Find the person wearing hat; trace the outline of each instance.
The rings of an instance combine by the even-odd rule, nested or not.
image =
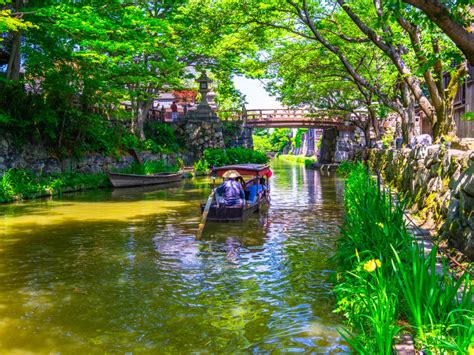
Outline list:
[[[225,172],[223,176],[225,180],[216,190],[217,197],[217,201],[223,200],[224,206],[240,206],[244,204],[245,200],[245,194],[242,185],[236,179],[242,176],[236,171],[234,170],[230,170]]]

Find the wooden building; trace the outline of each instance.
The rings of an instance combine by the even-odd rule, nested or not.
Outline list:
[[[454,108],[454,115],[456,126],[456,133],[459,138],[474,138],[474,120],[469,121],[461,119],[461,116],[468,112],[474,112],[474,66],[470,65],[469,68],[469,72],[462,85],[460,85],[453,104]],[[431,134],[431,126],[428,120],[419,109],[421,120],[421,133]],[[445,76],[445,86],[449,80],[449,76]]]

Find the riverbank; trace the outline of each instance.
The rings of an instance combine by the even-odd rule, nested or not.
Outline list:
[[[88,190],[92,190],[111,187],[107,174],[103,173],[92,174],[87,174],[79,172],[72,172],[44,174],[36,174],[31,171],[23,169],[8,169],[0,178],[0,203],[5,203],[24,200],[29,200],[37,198],[57,196],[66,193]],[[119,172],[131,174],[146,175],[164,172],[173,172],[178,170],[178,166],[169,166],[163,161],[149,161],[141,164],[133,163],[128,167],[114,170]]]
[[[339,262],[338,285],[334,288],[338,301],[337,311],[345,316],[349,327],[342,333],[354,350],[365,353],[391,353],[398,335],[408,331],[414,336],[416,349],[432,352],[465,352],[471,345],[471,321],[474,310],[471,300],[474,294],[468,273],[463,274],[456,281],[443,260],[441,270],[436,270],[437,252],[435,247],[429,252],[425,251],[409,233],[404,218],[404,206],[393,200],[390,191],[381,190],[362,165],[357,163],[348,175],[345,191],[345,202],[346,218],[335,259]]]
[[[87,161],[87,169],[83,169],[84,163],[69,163],[76,167],[77,171],[59,172],[36,172],[31,170],[14,168],[8,169],[0,178],[0,203],[4,203],[29,199],[60,195],[66,193],[111,187],[106,172],[110,171],[131,174],[146,175],[164,172],[177,172],[182,166],[183,160],[176,153],[170,156],[163,154],[158,155],[147,152],[139,152],[135,158],[128,156],[116,158],[114,162],[112,158],[95,155],[91,158],[83,158],[82,161]],[[195,163],[193,168],[196,175],[208,175],[212,166],[220,166],[230,164],[252,163],[261,164],[267,163],[269,159],[265,154],[249,149],[240,147],[225,149],[205,149],[202,158]],[[141,163],[134,161],[138,159]]]
[[[294,162],[302,164],[304,164],[306,167],[318,161],[316,157],[308,157],[299,155],[293,156],[295,155],[278,155],[278,158],[282,160],[290,162]]]

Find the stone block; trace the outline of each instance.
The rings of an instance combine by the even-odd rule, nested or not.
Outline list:
[[[461,241],[463,246],[462,250],[470,260],[474,260],[474,231],[469,228],[465,228],[462,233],[462,237]]]
[[[474,138],[463,138],[458,141],[453,141],[451,145],[452,148],[464,151],[473,151],[474,149]]]

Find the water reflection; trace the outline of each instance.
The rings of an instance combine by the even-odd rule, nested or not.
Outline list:
[[[334,305],[329,278],[335,267],[327,260],[333,254],[334,242],[341,219],[342,182],[332,175],[324,176],[299,166],[275,161],[273,165],[272,200],[269,208],[241,223],[209,223],[201,242],[194,239],[199,219],[199,204],[210,191],[209,181],[202,179],[194,181],[187,180],[178,186],[163,190],[104,191],[66,196],[62,200],[34,202],[0,207],[0,213],[4,212],[0,236],[0,349],[4,352],[80,352],[131,352],[144,353],[169,352],[259,352],[292,351],[334,352],[347,350],[336,330],[340,319],[330,312]]]

